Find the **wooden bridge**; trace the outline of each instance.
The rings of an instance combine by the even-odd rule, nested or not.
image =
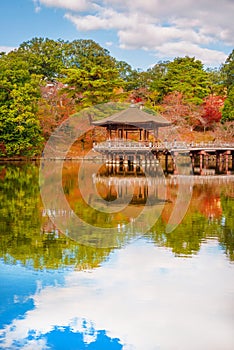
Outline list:
[[[126,163],[131,162],[136,164],[141,163],[159,162],[163,157],[166,172],[176,173],[176,158],[180,155],[188,155],[191,159],[193,171],[201,174],[206,172],[209,173],[208,169],[211,167],[218,173],[228,173],[234,170],[234,143],[217,142],[199,143],[189,143],[177,141],[169,142],[167,141],[154,143],[150,142],[125,140],[119,139],[112,139],[99,144],[93,144],[93,150],[102,154],[105,158],[107,163]],[[169,157],[171,158],[172,162],[171,170],[168,161]]]

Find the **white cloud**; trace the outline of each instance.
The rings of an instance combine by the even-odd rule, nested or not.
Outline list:
[[[12,51],[16,49],[16,47],[4,46],[0,46],[0,52],[10,53],[8,52]]]
[[[155,26],[151,24],[146,24],[142,23],[136,28],[130,28],[127,30],[123,29],[119,31],[119,35],[120,45],[124,48],[131,48],[135,49],[140,48],[146,48],[150,50],[157,50],[160,45],[164,45],[165,43],[188,42],[192,42],[196,44],[203,44],[208,43],[212,41],[212,39],[199,34],[194,31],[190,29],[184,30],[174,27],[169,27]]]
[[[48,287],[41,289],[33,296],[35,309],[28,311],[23,319],[15,319],[5,330],[6,345],[10,348],[14,340],[21,341],[26,339],[30,333],[34,334],[34,338],[44,337],[56,327],[70,327],[72,332],[82,332],[86,342],[95,342],[97,333],[89,330],[106,330],[108,336],[112,338],[119,338],[124,350],[138,350],[175,349],[175,344],[179,344],[180,350],[215,349],[231,350],[233,346],[232,336],[233,332],[233,313],[232,302],[234,285],[232,268],[227,268],[228,261],[218,247],[218,242],[213,240],[203,245],[198,255],[190,259],[175,258],[169,250],[157,248],[149,244],[135,243],[115,252],[111,262],[104,263],[102,267],[89,272],[79,271],[68,273],[64,286]],[[85,319],[88,323],[85,328],[83,323]]]
[[[109,41],[105,43],[105,45],[110,47],[113,46],[113,42]]]
[[[208,66],[214,66],[218,63],[217,62],[221,63],[226,61],[227,55],[217,50],[212,50],[205,48],[200,47],[197,45],[184,41],[180,41],[182,42],[169,43],[165,43],[162,45],[156,48],[155,49],[157,57],[159,57],[163,59],[164,57],[168,57],[172,58],[177,57],[187,56],[199,58],[202,62],[203,63]]]
[[[229,51],[230,47],[234,42],[234,23],[233,19],[234,7],[234,2],[229,0],[217,1],[210,3],[210,0],[134,0],[83,0],[79,1],[73,0],[39,0],[41,5],[51,6],[63,8],[70,11],[65,14],[65,18],[72,22],[79,31],[115,30],[119,39],[119,44],[122,49],[141,49],[156,52],[160,51],[162,54],[166,45],[179,47],[176,42],[187,43],[183,50],[180,44],[181,57],[187,53],[189,47],[193,48],[193,52],[197,51],[197,58],[201,60],[204,55],[207,62],[212,62],[220,64],[224,54],[220,49],[222,47]],[[170,53],[165,52],[165,57],[169,57]],[[159,50],[159,45],[163,45],[163,49]],[[200,48],[195,49],[195,46],[199,46]],[[219,47],[219,50],[214,48]]]
[[[65,14],[65,18],[69,20],[74,23],[78,30],[85,31],[96,30],[103,29],[103,28],[107,29],[111,28],[111,24],[109,23],[107,19],[98,17],[96,16],[88,15],[84,17],[80,16],[75,16],[71,14],[67,13],[69,14]]]
[[[84,11],[91,8],[92,6],[93,1],[85,0],[39,0],[40,4],[49,7],[63,8],[65,9],[75,11]]]

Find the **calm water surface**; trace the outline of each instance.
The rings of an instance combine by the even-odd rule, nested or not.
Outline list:
[[[41,349],[148,350],[232,350],[234,345],[234,215],[234,177],[192,178],[165,178],[154,168],[145,178],[143,169],[100,168],[97,172],[97,165],[87,162],[83,170],[78,162],[66,162],[63,167],[62,184],[65,196],[70,209],[61,207],[59,195],[51,208],[43,204],[40,194],[38,164],[0,164],[0,340],[0,349]],[[56,167],[55,162],[50,162],[48,180],[48,194],[52,190],[56,193],[58,180],[53,172]],[[72,220],[76,215],[89,224],[72,231]],[[97,228],[114,229],[105,241]],[[119,209],[124,203],[124,209]]]

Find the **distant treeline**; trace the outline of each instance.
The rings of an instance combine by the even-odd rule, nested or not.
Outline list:
[[[0,52],[0,157],[23,156],[30,156],[40,154],[46,141],[56,127],[72,114],[86,107],[111,101],[118,102],[142,102],[144,106],[162,114],[176,125],[187,125],[193,130],[202,131],[212,129],[218,123],[234,122],[234,50],[220,67],[215,69],[205,69],[201,61],[197,60],[193,57],[178,57],[171,61],[158,62],[155,66],[145,71],[133,69],[127,62],[115,60],[108,51],[92,40],[75,40],[71,42],[60,40],[55,41],[47,38],[35,38],[21,44],[18,49],[8,53]]]

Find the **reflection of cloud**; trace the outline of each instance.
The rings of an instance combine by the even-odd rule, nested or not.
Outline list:
[[[39,13],[41,11],[41,7],[40,6],[39,0],[33,0],[35,13]]]
[[[167,349],[176,349],[176,344],[180,350],[215,349],[232,350],[233,316],[232,300],[234,287],[233,274],[233,266],[227,267],[228,262],[223,253],[219,250],[217,241],[211,241],[203,246],[198,256],[188,259],[174,258],[170,251],[155,247],[140,240],[122,250],[116,251],[111,260],[100,268],[89,272],[82,271],[68,273],[64,286],[52,287],[47,287],[39,291],[34,297],[35,309],[27,313],[24,319],[14,320],[12,324],[6,328],[6,337],[9,347],[14,339],[20,340],[27,337],[29,331],[35,330],[35,336],[46,335],[56,326],[63,327],[69,326],[73,332],[84,332],[88,337],[89,329],[106,330],[108,336],[112,338],[119,338],[125,349],[144,350]],[[89,321],[88,329],[84,329],[83,320]],[[95,341],[95,333],[88,341]]]

